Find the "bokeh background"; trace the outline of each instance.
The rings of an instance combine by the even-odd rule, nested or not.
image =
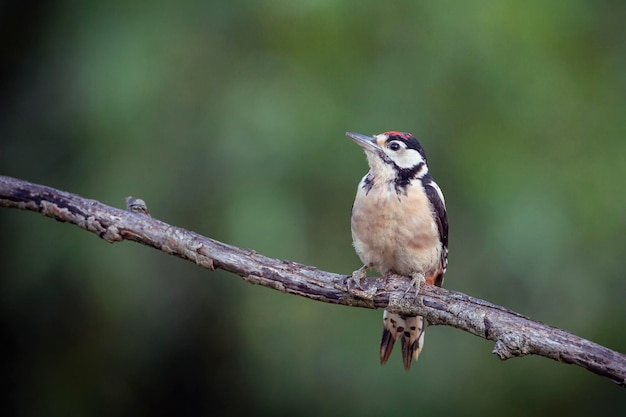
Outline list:
[[[128,195],[146,199],[153,217],[259,253],[346,274],[360,266],[350,241],[349,214],[357,183],[368,168],[361,150],[343,136],[347,130],[370,134],[391,130],[411,131],[424,143],[432,172],[446,195],[450,224],[450,262],[445,286],[496,303],[626,353],[626,189],[626,3],[622,1],[482,1],[466,2],[338,0],[93,2],[5,0],[0,6],[0,173],[55,187],[122,208]],[[421,360],[406,374],[397,351],[383,368],[377,358],[382,312],[328,305],[253,286],[230,274],[203,270],[192,264],[131,242],[111,245],[75,227],[28,212],[0,208],[0,314],[2,338],[3,415],[35,416],[80,415],[446,415],[451,416],[626,415],[624,389],[577,367],[532,357],[501,362],[491,354],[492,343],[451,328],[430,327]]]

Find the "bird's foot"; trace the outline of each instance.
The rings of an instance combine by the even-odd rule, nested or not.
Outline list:
[[[414,298],[417,298],[421,285],[421,284],[425,282],[425,278],[424,274],[420,273],[415,273],[410,275],[412,279],[407,289],[404,294],[405,298],[414,286],[415,289]]]
[[[363,265],[362,267],[352,273],[352,275],[347,278],[346,282],[346,286],[348,290],[356,289],[363,290],[361,282],[367,275],[367,270],[371,267],[367,265]]]

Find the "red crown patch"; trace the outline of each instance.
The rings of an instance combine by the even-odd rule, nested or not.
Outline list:
[[[384,134],[390,137],[392,136],[394,137],[398,137],[402,139],[403,140],[408,140],[412,138],[413,137],[410,133],[394,131],[389,131]]]

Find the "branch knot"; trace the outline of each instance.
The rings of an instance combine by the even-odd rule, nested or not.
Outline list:
[[[531,354],[526,337],[522,333],[508,332],[504,332],[497,340],[492,353],[498,356],[502,360],[510,359],[511,358]]]

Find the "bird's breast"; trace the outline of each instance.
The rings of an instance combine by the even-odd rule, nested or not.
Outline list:
[[[369,188],[359,187],[353,208],[351,225],[354,244],[356,250],[363,263],[374,265],[381,273],[392,272],[404,275],[420,272],[427,274],[434,271],[439,267],[441,250],[437,226],[427,197],[419,185],[409,186],[405,193],[398,193],[391,184],[375,184]]]

